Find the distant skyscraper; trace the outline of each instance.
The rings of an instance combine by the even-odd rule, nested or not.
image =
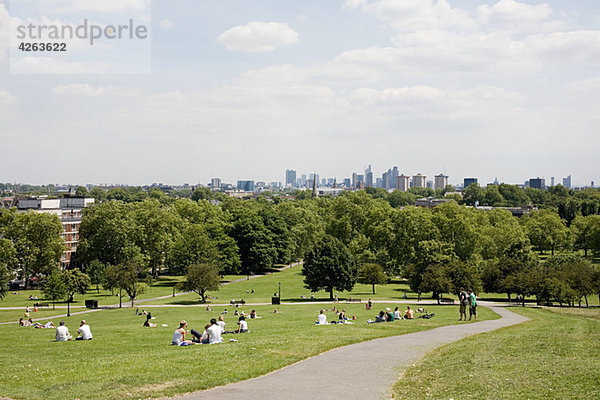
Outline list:
[[[343,183],[344,186],[348,188],[351,187],[351,179],[349,178],[344,178]]]
[[[545,179],[541,178],[537,177],[539,178],[531,178],[529,181],[529,185],[531,188],[540,189],[542,190],[546,188],[545,181]]]
[[[359,182],[358,178],[358,174],[357,173],[353,173],[352,176],[352,187],[354,188],[358,187]]]
[[[390,181],[390,189],[396,189],[397,187],[397,178],[399,175],[399,171],[397,166],[394,166],[391,172]]]
[[[569,177],[563,178],[562,183],[562,185],[566,188],[571,189],[572,187],[572,179],[571,175],[567,176]]]
[[[410,177],[406,175],[402,174],[397,177],[397,189],[404,192],[408,191],[410,187]]]
[[[419,174],[413,176],[412,179],[412,187],[417,187],[426,188],[427,186],[426,176],[419,173]]]
[[[439,174],[441,175],[436,175],[434,178],[434,189],[436,190],[440,190],[445,188],[448,184],[448,179],[449,177],[443,174]]]
[[[221,179],[219,178],[212,178],[211,181],[211,188],[214,190],[219,190],[221,187]]]
[[[287,170],[286,171],[286,186],[291,187],[295,187],[297,183],[297,173],[295,170],[291,170],[289,169]]]
[[[297,186],[302,187],[304,187],[306,184],[307,179],[307,175],[306,174],[302,174],[300,180],[300,184]]]
[[[376,178],[376,187],[379,188],[383,188],[383,179],[381,178]]]
[[[463,184],[463,188],[465,189],[469,186],[473,184],[479,183],[477,178],[464,178]]]
[[[373,181],[373,174],[371,165],[370,164],[366,170],[365,168],[365,186],[368,187],[372,187],[374,186]]]
[[[237,189],[252,192],[254,192],[255,188],[255,182],[252,180],[246,180],[248,181],[242,180],[238,180],[237,183]]]
[[[553,175],[551,178],[551,187],[554,187],[555,185],[555,178]]]

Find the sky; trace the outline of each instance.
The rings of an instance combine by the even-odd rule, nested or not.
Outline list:
[[[572,174],[574,185],[600,183],[600,9],[595,0],[326,0],[102,0],[44,0],[52,4],[63,1],[65,17],[97,19],[102,15],[129,16],[150,25],[151,37],[145,49],[118,49],[105,42],[47,60],[21,59],[11,32],[10,23],[24,19],[23,11],[0,0],[0,182],[87,184],[207,184],[213,176],[234,184],[237,180],[285,181],[285,169],[342,179],[371,165],[376,176],[396,165],[402,174],[450,175],[450,183],[461,183],[464,177],[478,177],[483,184],[494,181],[521,184],[531,177],[562,178]],[[127,74],[116,68],[119,57],[129,57]]]

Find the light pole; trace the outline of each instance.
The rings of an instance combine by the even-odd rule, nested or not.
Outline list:
[[[281,301],[281,284],[279,281],[278,286],[279,284],[279,288],[278,292],[280,301]]]

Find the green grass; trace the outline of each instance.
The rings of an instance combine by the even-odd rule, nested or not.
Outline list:
[[[0,396],[15,399],[91,399],[152,398],[177,395],[259,376],[329,349],[374,338],[403,334],[455,323],[457,316],[457,307],[439,306],[427,307],[428,311],[437,313],[431,320],[398,321],[393,323],[367,324],[366,320],[387,305],[377,304],[373,310],[366,312],[362,304],[339,305],[347,309],[348,315],[356,315],[358,319],[353,325],[314,326],[313,322],[322,304],[281,305],[279,314],[272,313],[273,306],[254,307],[262,318],[248,321],[251,333],[239,335],[225,335],[226,340],[233,336],[240,342],[217,345],[199,345],[181,348],[170,346],[172,335],[180,319],[188,320],[190,328],[201,330],[209,318],[218,316],[225,307],[215,307],[211,312],[195,307],[150,309],[160,327],[142,328],[144,317],[135,315],[132,309],[105,310],[64,319],[73,335],[81,318],[85,318],[92,328],[94,339],[88,342],[54,342],[54,330],[23,328],[12,325],[0,326],[0,340],[5,351],[0,352]],[[236,319],[233,307],[228,307],[229,313],[225,319],[228,329],[234,328]],[[491,310],[481,308],[482,319],[498,318]],[[329,320],[335,317],[335,313],[327,312]],[[249,312],[252,308],[246,307],[244,311]]]
[[[600,359],[600,309],[555,308],[551,309],[511,308],[515,311],[532,319],[525,323],[469,338],[440,348],[427,356],[415,366],[408,369],[401,380],[394,386],[394,397],[402,399],[600,399],[600,371],[597,364]]]
[[[263,303],[270,302],[273,294],[279,290],[279,283],[281,283],[282,301],[287,302],[301,302],[301,296],[305,296],[307,302],[310,298],[311,291],[303,287],[302,266],[296,266],[280,272],[273,273],[259,278],[246,280],[221,287],[219,291],[210,293],[212,303],[228,303],[233,299],[239,300],[243,299],[248,302],[257,303]],[[340,300],[350,297],[359,298],[365,303],[368,299],[391,300],[401,300],[405,292],[409,300],[416,300],[417,295],[411,292],[407,284],[395,279],[391,284],[376,286],[376,294],[372,294],[372,289],[370,285],[356,284],[352,292],[338,292]],[[169,304],[186,305],[199,303],[199,296],[195,294],[189,294],[171,298],[154,301],[147,304]],[[316,300],[329,301],[329,293],[324,291],[314,293]],[[424,294],[423,299],[427,298]]]

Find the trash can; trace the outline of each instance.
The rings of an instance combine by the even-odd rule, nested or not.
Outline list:
[[[98,301],[96,300],[85,300],[85,304],[86,308],[95,309],[99,308],[98,307]]]
[[[278,297],[272,297],[272,305],[280,305],[280,298]]]

